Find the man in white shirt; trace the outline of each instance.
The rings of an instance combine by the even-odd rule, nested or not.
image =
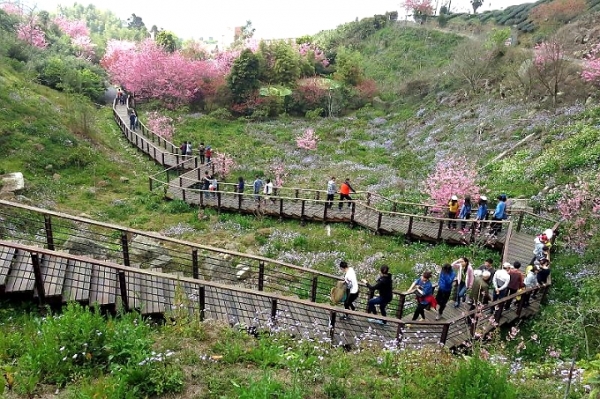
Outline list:
[[[347,286],[346,300],[344,302],[344,309],[350,309],[354,311],[356,310],[353,302],[358,298],[359,292],[358,282],[356,274],[353,268],[348,266],[347,261],[341,261],[340,266],[341,270],[345,272],[344,279]],[[348,319],[346,315],[342,317],[343,320]]]
[[[503,265],[502,269],[498,270],[494,273],[493,282],[494,291],[493,296],[493,301],[499,300],[505,297],[508,291],[508,285],[510,281],[510,277],[509,272],[512,266],[510,263],[506,262]]]
[[[335,177],[331,177],[327,184],[327,207],[331,209],[333,205],[333,203],[334,197],[337,191],[335,181]]]

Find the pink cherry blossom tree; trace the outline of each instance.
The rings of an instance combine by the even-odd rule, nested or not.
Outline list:
[[[552,98],[554,107],[557,103],[558,95],[568,75],[567,70],[569,62],[565,56],[565,47],[562,38],[554,38],[553,40],[536,45],[534,49],[534,57],[533,62],[538,80]]]
[[[315,133],[314,129],[310,128],[307,128],[302,135],[296,136],[296,143],[299,148],[310,150],[315,150],[317,147],[318,137]]]
[[[600,217],[600,174],[591,179],[586,179],[579,177],[576,182],[568,185],[564,188],[561,198],[557,201],[557,207],[560,214],[562,223],[561,230],[562,232],[561,237],[571,249],[581,251],[585,250],[592,238],[596,235],[598,228],[598,220]]]
[[[600,84],[600,43],[594,46],[583,62],[583,70],[581,75],[584,81],[589,82],[595,84]]]
[[[288,175],[284,163],[280,161],[275,161],[270,167],[270,172],[274,175],[273,183],[276,188],[282,187]]]
[[[59,28],[63,32],[70,37],[72,45],[78,50],[78,57],[90,60],[94,56],[96,45],[92,43],[89,30],[84,20],[70,20],[64,17],[60,16],[54,19],[53,21]]]
[[[479,195],[485,191],[484,187],[479,186],[477,182],[478,175],[476,165],[465,157],[454,157],[438,162],[433,172],[429,174],[425,182],[425,192],[438,206],[443,207],[447,204],[453,194],[463,198],[468,195],[474,200],[478,200]]]
[[[45,32],[37,25],[36,18],[32,18],[28,21],[19,23],[16,30],[17,32],[17,37],[21,40],[32,46],[40,48],[46,48],[48,44],[46,40]]]
[[[148,113],[147,119],[147,125],[150,130],[156,134],[168,140],[172,139],[174,132],[173,119],[167,116],[162,115],[155,111]]]
[[[434,8],[432,0],[404,0],[403,7],[407,10],[413,12],[413,17],[415,21],[419,21],[424,22],[428,16],[433,15]]]
[[[225,178],[230,175],[231,171],[236,168],[236,163],[232,156],[226,153],[220,152],[216,152],[213,156],[211,161],[214,165],[215,169],[215,173],[221,178]]]

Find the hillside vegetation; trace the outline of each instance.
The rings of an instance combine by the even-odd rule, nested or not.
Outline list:
[[[340,96],[322,97],[315,103],[276,98],[257,105],[246,100],[243,110],[219,91],[179,107],[152,99],[139,108],[141,120],[151,121],[154,110],[173,119],[173,141],[204,142],[237,162],[224,181],[280,174],[284,185],[324,189],[328,176],[349,177],[356,188],[403,200],[430,201],[422,185],[438,163],[464,157],[478,170],[478,183],[491,198],[500,192],[529,201],[536,211],[565,221],[553,260],[552,300],[535,320],[465,349],[465,358],[438,349],[414,351],[381,344],[367,334],[351,352],[324,340],[292,339],[283,331],[250,339],[245,330],[204,323],[180,314],[171,315],[178,322],[161,326],[129,314],[105,318],[72,305],[60,315],[41,318],[37,310],[4,303],[0,312],[0,386],[7,397],[96,398],[180,397],[185,398],[421,398],[425,396],[455,398],[555,398],[563,395],[571,357],[587,374],[576,371],[568,398],[593,398],[598,385],[600,330],[598,268],[597,209],[579,204],[594,204],[598,191],[600,110],[595,99],[597,88],[580,79],[580,63],[568,56],[556,91],[544,85],[553,79],[548,70],[536,69],[534,52],[526,46],[504,47],[507,32],[498,26],[478,34],[470,30],[441,31],[436,20],[422,26],[375,19],[350,23],[311,38],[333,62],[320,72],[332,84],[325,88],[315,83],[321,94],[340,89]],[[98,105],[97,82],[107,77],[97,65],[101,52],[87,61],[68,58],[76,52],[58,32],[47,50],[32,49],[17,40],[14,21],[0,11],[0,173],[24,172],[27,188],[5,198],[203,243],[270,257],[335,274],[340,258],[349,260],[364,278],[373,279],[380,265],[389,263],[398,288],[405,289],[420,271],[469,254],[476,266],[489,256],[498,264],[500,256],[476,245],[467,248],[406,243],[400,238],[381,237],[344,226],[331,225],[330,236],[322,226],[194,209],[179,201],[167,201],[147,189],[148,176],[162,170],[134,151],[120,135],[109,105]],[[319,137],[316,150],[299,149],[295,139],[311,128]],[[557,208],[566,194],[578,194],[570,204],[584,220],[568,217]],[[290,50],[283,44],[262,49],[264,53]],[[364,82],[377,82],[377,90],[359,91]],[[81,7],[66,13],[82,17],[89,14]],[[557,33],[571,40],[570,25]],[[344,93],[350,93],[356,101],[343,102]],[[588,15],[579,22],[580,29],[593,29],[584,23]],[[81,75],[69,75],[74,64]],[[94,42],[104,37],[94,30]],[[56,65],[56,58],[71,61]],[[131,38],[144,32],[130,31]]]

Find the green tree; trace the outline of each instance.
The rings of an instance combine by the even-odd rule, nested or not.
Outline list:
[[[253,37],[255,30],[252,25],[252,23],[250,20],[246,21],[245,25],[241,27],[239,35],[238,35],[234,38],[234,42],[232,45],[233,48],[238,48],[243,47],[244,43],[249,39]]]
[[[358,51],[352,50],[345,47],[342,47],[338,49],[335,61],[336,61],[336,72],[333,74],[335,79],[348,85],[355,86],[361,83],[364,77],[364,73],[362,67],[362,56]]]
[[[282,41],[277,41],[274,46],[274,52],[275,58],[273,66],[273,73],[274,83],[284,85],[293,85],[300,76],[300,58],[297,51],[290,46],[289,44]]]
[[[178,40],[177,36],[173,33],[169,31],[162,30],[157,33],[155,39],[156,43],[163,47],[167,51],[171,53],[178,49]]]
[[[254,54],[251,50],[245,49],[235,61],[232,66],[231,71],[227,78],[227,84],[232,94],[234,103],[242,103],[250,98],[251,95],[259,88],[260,84],[258,77],[260,72],[259,67],[259,61],[258,56]]]
[[[134,13],[132,13],[130,17],[127,20],[129,29],[145,30],[147,28],[146,27],[143,21],[142,17],[138,16]]]

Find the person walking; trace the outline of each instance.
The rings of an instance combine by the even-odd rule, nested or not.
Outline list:
[[[255,201],[259,201],[260,199],[260,194],[262,190],[263,184],[263,182],[257,174],[253,183],[253,192]]]
[[[477,232],[480,233],[482,228],[483,223],[488,217],[488,213],[487,198],[485,195],[481,195],[478,202],[478,206],[476,218],[477,222]]]
[[[470,196],[466,196],[462,205],[459,212],[458,218],[462,220],[461,225],[461,230],[465,231],[467,223],[466,220],[469,220],[471,215],[472,207],[471,200]]]
[[[507,296],[513,295],[513,294],[517,293],[520,289],[524,288],[524,277],[520,269],[521,267],[521,262],[515,261],[512,268],[509,271],[509,283],[507,287],[508,293],[507,291]],[[513,299],[509,299],[505,305],[505,310],[509,309]]]
[[[355,271],[352,267],[349,267],[346,261],[341,261],[339,267],[344,273],[344,281],[346,284],[346,298],[344,302],[344,308],[354,311],[356,310],[354,302],[358,297],[359,293],[358,280]],[[341,317],[342,320],[347,320],[348,318],[347,314]]]
[[[471,300],[470,305],[470,310],[474,310],[478,304],[485,305],[489,302],[490,298],[489,289],[489,284],[491,277],[491,273],[486,270],[480,273],[482,274],[474,276],[474,281],[470,292],[470,296]]]
[[[393,298],[393,286],[392,277],[389,271],[389,267],[383,264],[380,268],[380,275],[375,284],[376,285],[371,285],[365,280],[361,281],[366,284],[372,297],[368,302],[367,308],[367,312],[373,314],[377,315],[376,305],[380,306],[381,315],[385,317],[387,316],[386,310],[386,306],[390,303]],[[386,321],[375,319],[368,319],[369,322],[381,324],[386,324]],[[379,296],[373,296],[375,291],[379,291]]]
[[[458,212],[459,208],[458,197],[455,195],[453,195],[448,203],[448,212],[447,216],[449,220],[448,221],[448,228],[452,230],[457,228],[457,224],[456,219]]]
[[[263,191],[264,196],[265,194],[265,203],[267,199],[274,203],[275,201],[276,200],[272,197],[274,188],[273,184],[270,179],[267,179]]]
[[[433,292],[433,287],[430,280],[432,274],[429,270],[422,273],[421,277],[414,281],[408,290],[407,293],[415,292],[417,304],[412,320],[416,321],[420,315],[422,321],[426,320],[424,310],[430,306],[437,308],[437,303],[434,297],[432,296]]]
[[[452,263],[451,266],[457,270],[457,285],[455,302],[454,307],[457,308],[460,306],[461,298],[464,303],[466,300],[466,294],[469,289],[471,289],[474,279],[474,270],[470,264],[469,259],[465,257],[462,257]]]
[[[445,263],[442,267],[439,278],[438,283],[436,298],[438,305],[438,313],[435,320],[439,320],[443,315],[444,310],[449,300],[456,275],[452,267],[449,263]]]
[[[497,197],[498,201],[494,214],[492,218],[492,222],[490,228],[490,234],[495,235],[501,232],[502,228],[502,223],[497,222],[507,219],[506,208],[507,196],[504,194],[502,194]]]
[[[136,129],[137,120],[137,116],[135,110],[132,110],[129,116],[130,122],[130,130],[135,131]]]
[[[340,189],[340,200],[338,208],[341,211],[343,207],[343,201],[346,200],[348,201],[348,207],[351,207],[351,203],[352,199],[350,196],[350,192],[354,193],[356,192],[350,184],[350,179],[346,177],[345,182],[341,184]]]
[[[509,271],[512,266],[509,262],[505,262],[502,267],[502,269],[497,270],[494,275],[492,282],[494,291],[493,296],[493,301],[495,301],[503,298],[506,296],[510,279]]]
[[[327,185],[327,200],[326,205],[330,210],[333,206],[334,197],[337,191],[335,180],[335,177],[332,176],[328,182]]]
[[[487,258],[484,262],[484,264],[479,267],[479,270],[483,272],[486,271],[490,272],[490,281],[492,280],[495,273],[495,270],[493,265],[493,261],[491,258]]]
[[[245,188],[245,183],[244,178],[240,176],[238,179],[238,183],[236,187],[236,191],[238,194],[242,194],[244,192]]]
[[[211,164],[212,150],[210,146],[206,146],[205,152],[206,164],[207,165]]]
[[[204,164],[205,162],[205,150],[206,150],[205,146],[203,142],[201,142],[198,149],[199,155],[200,164]]]

